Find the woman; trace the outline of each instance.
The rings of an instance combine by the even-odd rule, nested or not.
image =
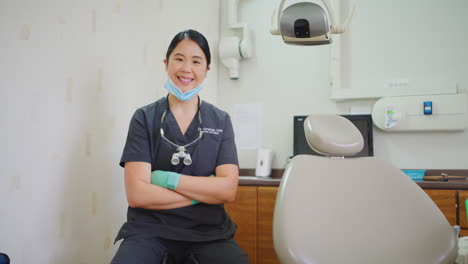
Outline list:
[[[122,227],[115,241],[124,239],[111,263],[198,263],[202,264],[221,263],[248,263],[247,256],[233,239],[236,227],[225,211],[222,203],[233,201],[236,193],[238,180],[238,162],[233,130],[229,114],[206,102],[202,102],[197,94],[202,89],[201,85],[208,72],[211,59],[208,43],[204,36],[195,30],[187,30],[177,34],[169,45],[164,62],[168,76],[165,87],[170,93],[156,102],[138,109],[132,117],[127,139],[120,164],[125,168],[125,186],[129,205],[126,223]]]

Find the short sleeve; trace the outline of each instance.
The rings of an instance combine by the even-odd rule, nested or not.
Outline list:
[[[134,114],[130,122],[128,133],[125,145],[121,159],[119,164],[123,167],[125,166],[125,162],[132,161],[139,161],[151,163],[150,142],[146,121],[144,113],[140,108]]]
[[[238,165],[238,159],[233,128],[231,120],[227,114],[225,121],[220,147],[218,154],[216,165],[217,166],[225,164],[233,164]]]

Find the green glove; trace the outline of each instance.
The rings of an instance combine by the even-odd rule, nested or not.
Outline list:
[[[173,190],[176,190],[178,184],[180,179],[181,174],[174,172],[158,170],[152,172],[151,177],[151,184],[157,185],[166,188]]]
[[[176,190],[178,184],[180,179],[181,174],[173,172],[167,171],[157,170],[152,172],[151,177],[151,184],[166,188],[173,190]],[[194,200],[192,200],[192,204],[196,204],[201,202]],[[211,175],[208,177],[215,177],[215,175]]]

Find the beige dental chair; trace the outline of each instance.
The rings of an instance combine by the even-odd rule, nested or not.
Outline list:
[[[457,245],[458,237],[457,228],[452,228],[438,208],[419,186],[400,170],[387,162],[373,157],[357,158],[341,158],[360,152],[363,145],[363,139],[357,128],[348,120],[340,116],[330,115],[311,115],[304,121],[305,133],[309,144],[315,151],[329,156],[300,155],[293,158],[287,166],[278,191],[274,213],[273,228],[274,247],[281,264],[305,263],[322,264],[414,264],[455,263],[458,249]]]

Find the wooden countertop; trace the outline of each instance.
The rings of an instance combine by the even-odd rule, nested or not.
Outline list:
[[[248,176],[249,175],[255,175],[255,169],[240,169],[239,186],[279,186],[284,169],[273,169],[271,177],[266,178],[262,177]],[[415,181],[421,188],[426,189],[443,189],[464,190],[468,190],[468,181]],[[446,173],[450,175],[461,175],[468,176],[468,170],[427,170],[425,175],[441,175],[441,173]]]
[[[447,182],[441,181],[415,181],[421,188],[426,189],[445,189],[468,190],[468,181],[445,181]],[[281,178],[266,178],[251,176],[239,176],[239,186],[279,186],[280,182],[281,182]]]
[[[240,176],[239,179],[239,186],[279,186],[281,179],[282,178],[266,178],[251,176]]]

